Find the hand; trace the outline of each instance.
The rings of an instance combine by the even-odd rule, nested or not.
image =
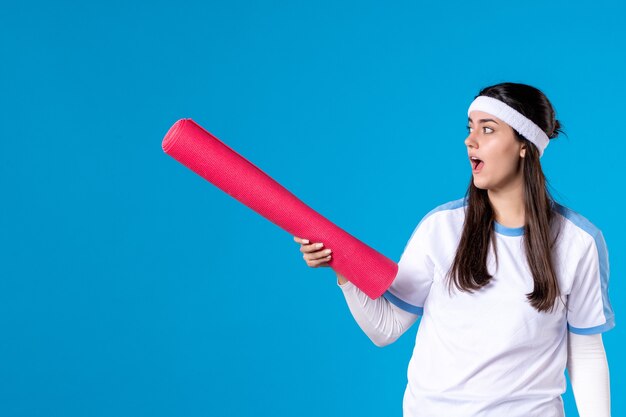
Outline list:
[[[303,257],[309,267],[331,267],[327,264],[331,259],[331,249],[324,249],[323,243],[311,243],[306,239],[302,239],[294,235],[294,241],[301,244],[300,250],[303,254]]]

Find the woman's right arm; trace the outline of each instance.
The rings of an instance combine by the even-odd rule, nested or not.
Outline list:
[[[388,345],[394,342],[415,323],[419,316],[401,309],[388,301],[385,297],[381,296],[373,300],[352,283],[339,274],[337,274],[338,280],[337,285],[341,288],[349,308],[354,318],[360,327],[376,346],[383,347]]]
[[[416,321],[419,316],[401,309],[388,301],[385,297],[381,296],[373,300],[353,284],[337,273],[338,280],[337,284],[342,290],[350,311],[358,324],[375,345],[381,347],[391,344],[396,340]],[[294,240],[301,245],[300,251],[303,253],[303,257],[309,267],[329,267],[328,263],[332,257],[332,251],[323,247],[322,243],[311,243],[307,240],[294,236]]]

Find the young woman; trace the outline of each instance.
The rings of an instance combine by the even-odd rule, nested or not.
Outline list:
[[[614,326],[614,316],[608,295],[608,253],[601,231],[580,214],[555,202],[547,190],[540,159],[549,142],[561,132],[553,107],[541,91],[525,84],[503,83],[481,89],[468,109],[468,137],[464,140],[473,174],[465,197],[436,207],[422,218],[409,239],[398,264],[398,272],[391,286],[383,296],[373,300],[338,273],[338,282],[352,315],[374,344],[382,347],[393,342],[421,317],[412,357],[408,366],[408,381],[403,400],[403,416],[408,417],[461,416],[564,417],[562,394],[567,387],[564,372],[567,368],[580,417],[610,417],[609,371],[601,334]],[[322,243],[294,237],[309,267],[326,267],[332,256]]]

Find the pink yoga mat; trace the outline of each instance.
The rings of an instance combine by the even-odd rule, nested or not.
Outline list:
[[[329,265],[373,299],[383,294],[395,278],[398,268],[396,263],[362,242],[332,223],[300,200],[289,191],[254,165],[190,119],[180,119],[170,128],[163,140],[162,145],[163,151],[234,198],[293,235],[307,239],[311,242],[323,242],[325,246],[333,251]]]

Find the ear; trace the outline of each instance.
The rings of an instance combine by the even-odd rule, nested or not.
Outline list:
[[[520,157],[523,158],[525,157],[526,147],[526,146],[527,145],[523,144],[520,149]]]

